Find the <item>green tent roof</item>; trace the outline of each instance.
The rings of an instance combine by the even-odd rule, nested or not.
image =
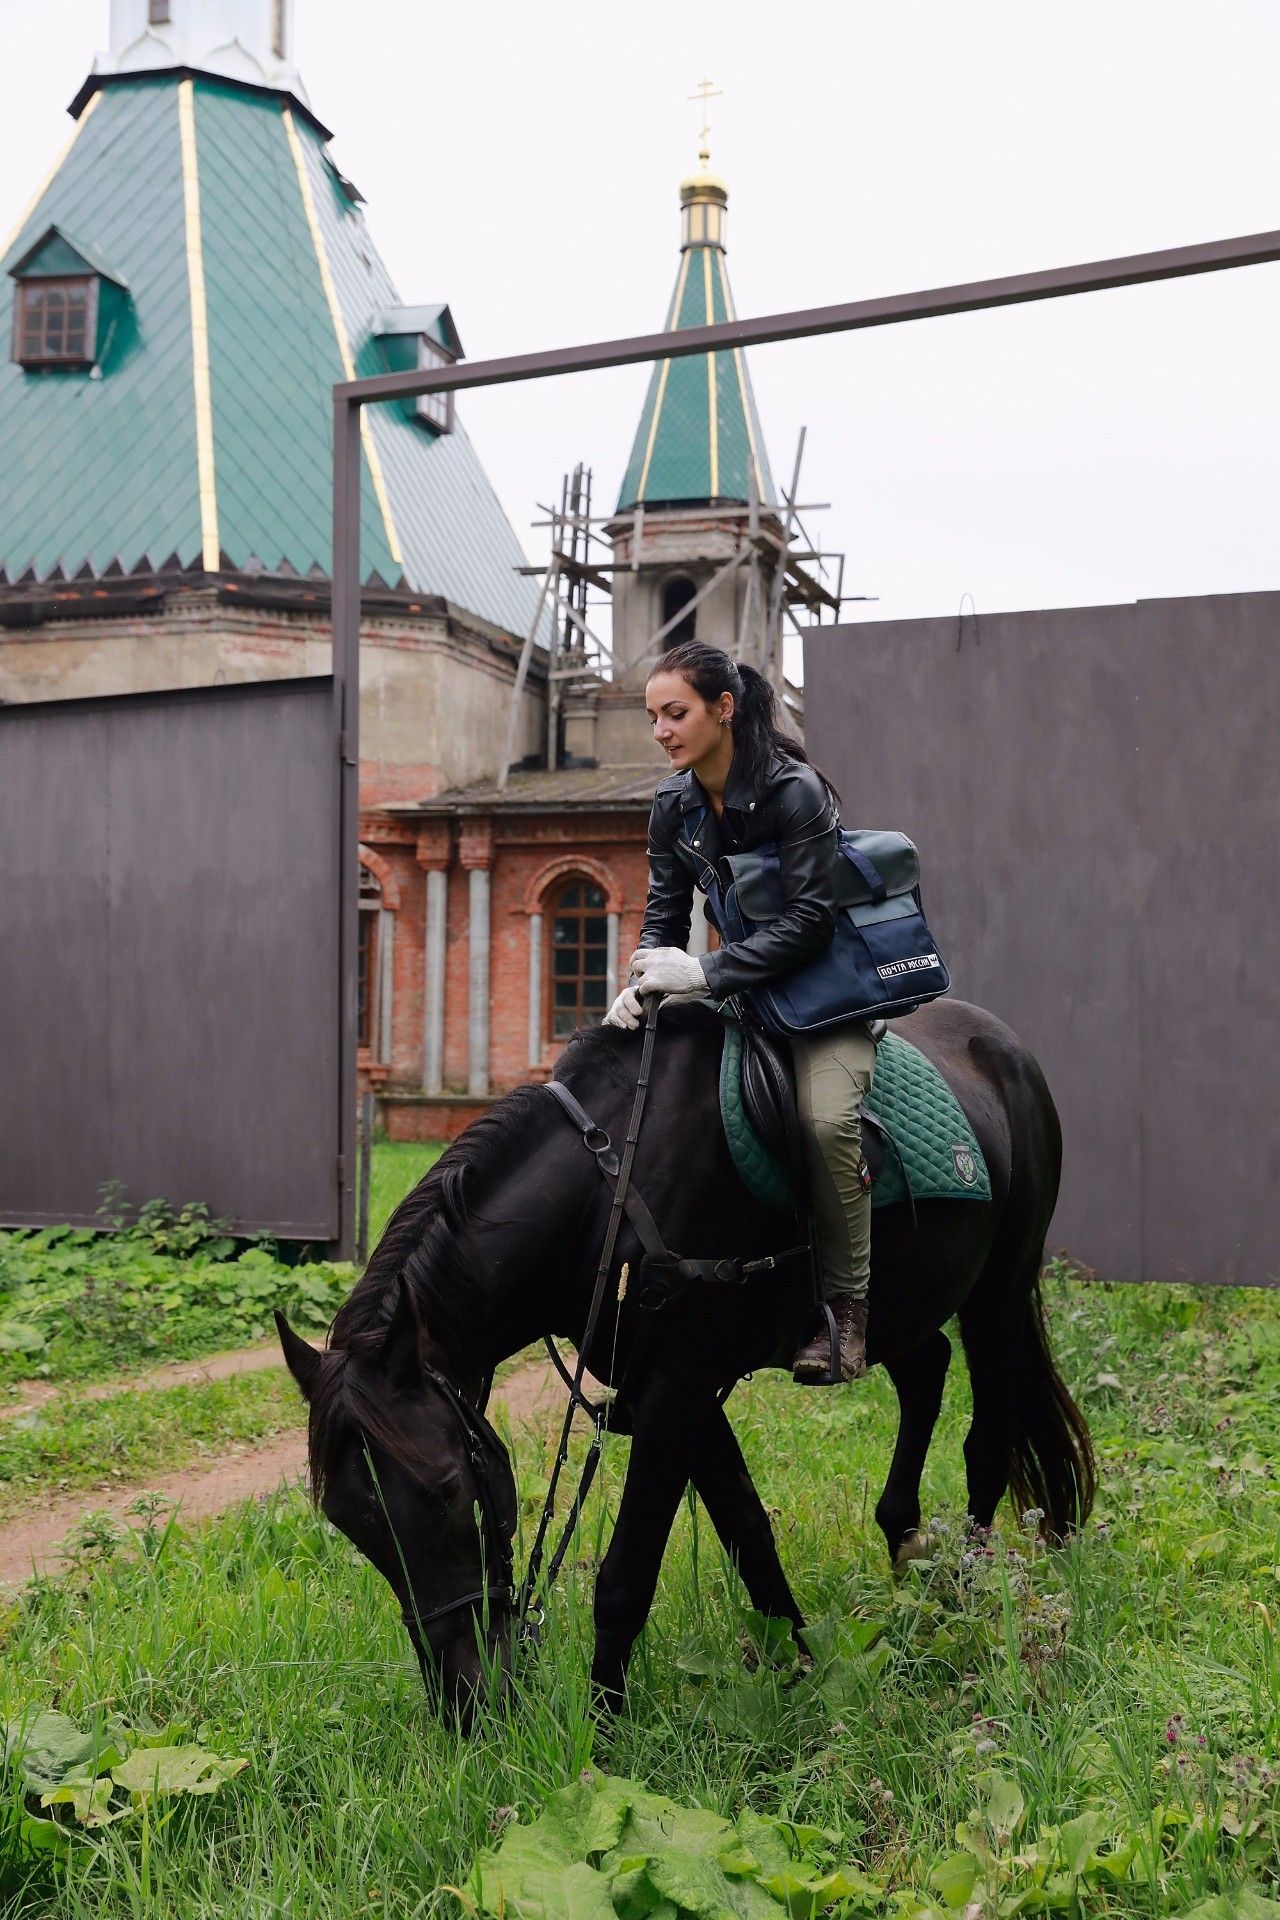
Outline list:
[[[92,262],[109,261],[122,286],[101,308],[98,365],[92,370],[27,371],[6,356],[0,365],[0,580],[181,566],[327,575],[331,560],[332,385],[346,376],[387,371],[390,344],[373,332],[379,314],[402,303],[372,244],[355,196],[330,162],[322,130],[285,94],[172,73],[107,80],[86,99],[75,140],[0,260],[0,343],[11,339],[15,267],[54,226]],[[368,408],[363,471],[362,571],[447,600],[509,631],[525,633],[536,610],[537,587],[516,572],[525,556],[463,429],[440,435],[406,404]]]
[[[659,362],[654,368],[618,501],[618,511],[650,506],[748,502],[751,467],[758,500],[775,504],[773,484],[745,359],[741,350]],[[722,247],[715,239],[686,242],[665,326],[667,330],[695,327],[736,318]]]

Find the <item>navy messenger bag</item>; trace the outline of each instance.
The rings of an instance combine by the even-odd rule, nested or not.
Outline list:
[[[925,919],[921,903],[918,850],[907,836],[890,830],[839,831],[836,931],[825,953],[766,985],[749,989],[746,997],[766,1028],[782,1035],[819,1031],[851,1021],[900,1016],[949,991],[950,979]],[[723,857],[718,877],[708,870],[704,883],[715,924],[726,942],[740,941],[782,913],[785,904],[777,846],[765,845],[753,851]]]

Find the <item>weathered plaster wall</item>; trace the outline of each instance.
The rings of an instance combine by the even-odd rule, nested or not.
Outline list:
[[[160,613],[127,617],[52,621],[33,628],[0,630],[0,701],[17,702],[261,680],[328,672],[331,652],[327,613],[287,613],[226,604],[215,591],[175,592]],[[366,618],[362,632],[361,793],[367,804],[424,798],[444,788],[495,772],[505,745],[510,696],[518,654],[515,647],[451,614]],[[542,739],[542,698],[535,682],[524,696],[515,757],[536,749]]]

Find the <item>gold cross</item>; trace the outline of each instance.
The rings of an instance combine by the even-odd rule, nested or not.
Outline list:
[[[710,128],[707,110],[709,99],[723,97],[723,90],[715,89],[712,80],[704,78],[699,84],[696,92],[687,98],[692,101],[700,100],[703,111],[703,124],[701,129],[699,157],[705,165],[709,158],[709,136]]]

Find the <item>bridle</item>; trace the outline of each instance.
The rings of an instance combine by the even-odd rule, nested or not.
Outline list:
[[[464,1440],[481,1516],[482,1546],[491,1552],[500,1578],[424,1612],[411,1605],[401,1608],[403,1623],[420,1657],[424,1657],[422,1631],[436,1622],[469,1607],[497,1604],[509,1613],[515,1606],[513,1543],[501,1524],[491,1472],[496,1461],[506,1470],[506,1449],[491,1424],[466,1398],[454,1382],[437,1369],[428,1366],[423,1369],[424,1383],[435,1388],[445,1401]]]

